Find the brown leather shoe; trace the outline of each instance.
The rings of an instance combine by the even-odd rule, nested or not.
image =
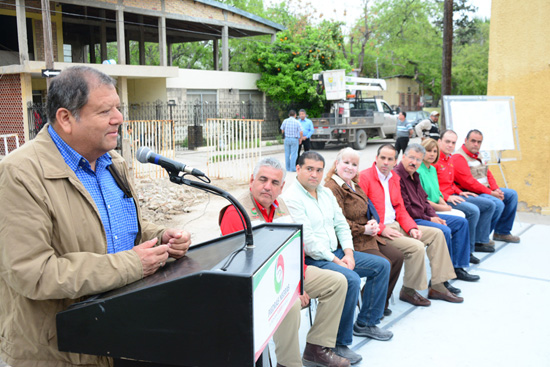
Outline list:
[[[493,235],[493,239],[496,241],[501,241],[511,243],[519,243],[520,241],[520,237],[512,235],[513,234],[502,235],[504,234],[498,234],[494,233]]]
[[[417,292],[416,293],[416,290],[414,295],[410,295],[406,293],[403,289],[401,289],[399,297],[400,300],[411,304],[417,306],[421,306],[426,307],[431,305],[431,302],[427,299],[423,297]]]
[[[312,344],[307,343],[303,354],[302,361],[303,365],[309,367],[349,367],[351,362],[347,359],[337,355],[330,348]]]
[[[428,294],[428,298],[433,299],[437,299],[442,300],[453,303],[462,303],[464,299],[463,298],[456,295],[455,295],[448,290],[444,293],[436,290],[432,288],[430,288]]]

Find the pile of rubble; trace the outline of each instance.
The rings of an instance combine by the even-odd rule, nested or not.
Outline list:
[[[176,216],[189,212],[189,208],[199,204],[207,200],[207,193],[187,186],[174,184],[167,178],[156,179],[146,178],[135,179],[135,181],[142,217],[147,221],[160,224],[168,223]]]

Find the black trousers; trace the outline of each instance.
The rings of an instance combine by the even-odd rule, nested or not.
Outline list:
[[[400,152],[403,151],[403,154],[407,146],[409,141],[409,137],[398,137],[396,140],[395,147],[397,151],[396,155],[399,156]]]
[[[309,138],[306,138],[299,146],[297,155],[296,166],[298,163],[298,157],[300,156],[302,147],[304,148],[304,152],[311,150],[311,143]]]

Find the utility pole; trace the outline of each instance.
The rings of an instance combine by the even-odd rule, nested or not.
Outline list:
[[[442,68],[441,91],[441,100],[443,103],[443,95],[451,95],[451,82],[452,60],[453,27],[453,0],[444,0],[443,30],[443,51]],[[443,109],[440,123],[442,129],[446,129],[446,123]]]
[[[50,5],[49,0],[41,0],[42,14],[43,33],[44,39],[44,57],[46,69],[54,69],[54,59],[53,55],[51,21]],[[50,85],[50,79],[49,76],[46,80],[48,90]]]

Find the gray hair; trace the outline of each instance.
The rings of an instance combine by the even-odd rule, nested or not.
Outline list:
[[[75,118],[78,121],[80,117],[79,114],[81,110],[88,102],[89,94],[91,89],[104,85],[109,85],[116,86],[116,81],[112,78],[102,72],[87,66],[75,66],[66,69],[53,79],[48,90],[47,103],[47,114],[48,120],[52,125],[56,120],[56,114],[59,108],[66,108]]]
[[[426,152],[426,149],[421,145],[417,143],[412,143],[407,146],[404,152],[405,155],[407,155],[409,151],[413,151],[419,153],[420,153],[424,156]]]
[[[283,182],[284,182],[286,175],[286,170],[282,164],[275,158],[269,157],[265,157],[260,160],[256,165],[254,169],[253,174],[254,179],[256,179],[259,171],[261,167],[270,167],[277,170],[281,170],[283,173]]]

